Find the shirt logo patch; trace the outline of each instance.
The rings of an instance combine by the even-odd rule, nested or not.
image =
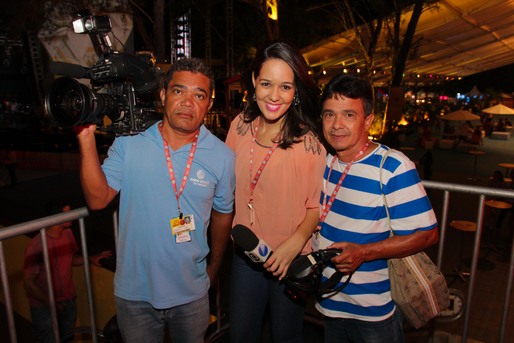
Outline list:
[[[207,187],[210,183],[209,181],[204,180],[204,179],[206,175],[204,170],[198,170],[196,174],[196,179],[195,177],[191,177],[189,180],[191,183],[197,186],[203,187]]]

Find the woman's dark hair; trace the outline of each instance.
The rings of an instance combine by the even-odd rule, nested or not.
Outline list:
[[[298,142],[298,138],[310,131],[319,136],[320,129],[319,127],[320,121],[318,120],[320,111],[319,104],[319,98],[320,90],[308,72],[308,67],[302,55],[298,49],[284,42],[278,41],[270,44],[258,51],[256,56],[247,72],[245,81],[243,87],[245,87],[247,92],[247,103],[244,113],[244,118],[245,122],[251,122],[257,118],[261,113],[255,100],[254,101],[255,88],[251,81],[252,75],[256,78],[259,74],[263,64],[270,59],[278,59],[287,63],[293,71],[296,94],[300,102],[298,105],[291,104],[285,115],[283,127],[284,137],[279,147],[285,149],[289,147],[294,143]]]
[[[369,82],[366,80],[354,74],[345,74],[341,73],[334,76],[325,87],[321,99],[321,105],[328,99],[338,95],[353,99],[361,99],[363,105],[364,113],[366,117],[373,112],[373,91]]]

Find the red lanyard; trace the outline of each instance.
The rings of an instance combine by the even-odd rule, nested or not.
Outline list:
[[[356,155],[352,161],[348,163],[345,169],[341,175],[338,182],[335,187],[327,204],[326,197],[326,183],[325,187],[324,193],[325,193],[323,200],[322,210],[319,221],[316,231],[320,230],[321,226],[329,212],[334,201],[340,188],[354,161],[360,156],[364,153],[370,144],[369,139],[364,146]],[[329,182],[331,173],[336,160],[337,160],[337,155],[334,155],[331,162],[329,171],[326,182],[327,184]]]
[[[179,189],[177,189],[177,184],[174,171],[169,149],[169,146],[162,134],[162,121],[159,125],[159,129],[162,135],[165,155],[169,174],[172,185],[177,202],[178,210],[179,217],[182,218],[182,214],[180,206],[179,199],[186,185],[195,153],[198,140],[199,136],[199,130],[196,134],[191,146],[189,154],[181,184]]]
[[[255,145],[258,128],[258,118],[255,124],[257,124],[253,133],[250,150],[249,172],[250,174],[250,198],[248,204],[250,211],[250,224],[253,224],[253,199],[254,201],[253,193],[256,186],[262,173],[270,158],[273,153],[278,146],[283,136],[283,132],[281,131],[278,136],[278,138],[269,149],[255,175],[253,177],[253,167],[254,145]]]

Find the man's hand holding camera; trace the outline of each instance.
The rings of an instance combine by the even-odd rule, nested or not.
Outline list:
[[[82,125],[77,125],[72,127],[73,134],[77,136],[77,137],[82,136],[94,135],[95,132],[97,128],[98,127],[94,124],[86,124]]]
[[[359,268],[362,263],[367,261],[367,250],[365,245],[358,244],[347,242],[336,242],[329,246],[328,249],[339,249],[343,251],[331,259],[332,264],[333,263],[337,270],[345,273],[349,273],[353,272]]]

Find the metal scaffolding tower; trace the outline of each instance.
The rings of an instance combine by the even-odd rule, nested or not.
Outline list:
[[[33,73],[36,94],[41,104],[43,104],[44,100],[44,88],[43,84],[44,78],[44,72],[40,41],[35,33],[27,32],[27,41],[28,47],[30,54]]]
[[[178,18],[172,21],[171,30],[171,63],[174,63],[176,60],[184,58],[191,57],[191,10],[188,10],[185,14]]]
[[[233,32],[233,0],[226,0],[226,75],[229,79],[234,73],[234,44],[233,37],[234,39]]]

